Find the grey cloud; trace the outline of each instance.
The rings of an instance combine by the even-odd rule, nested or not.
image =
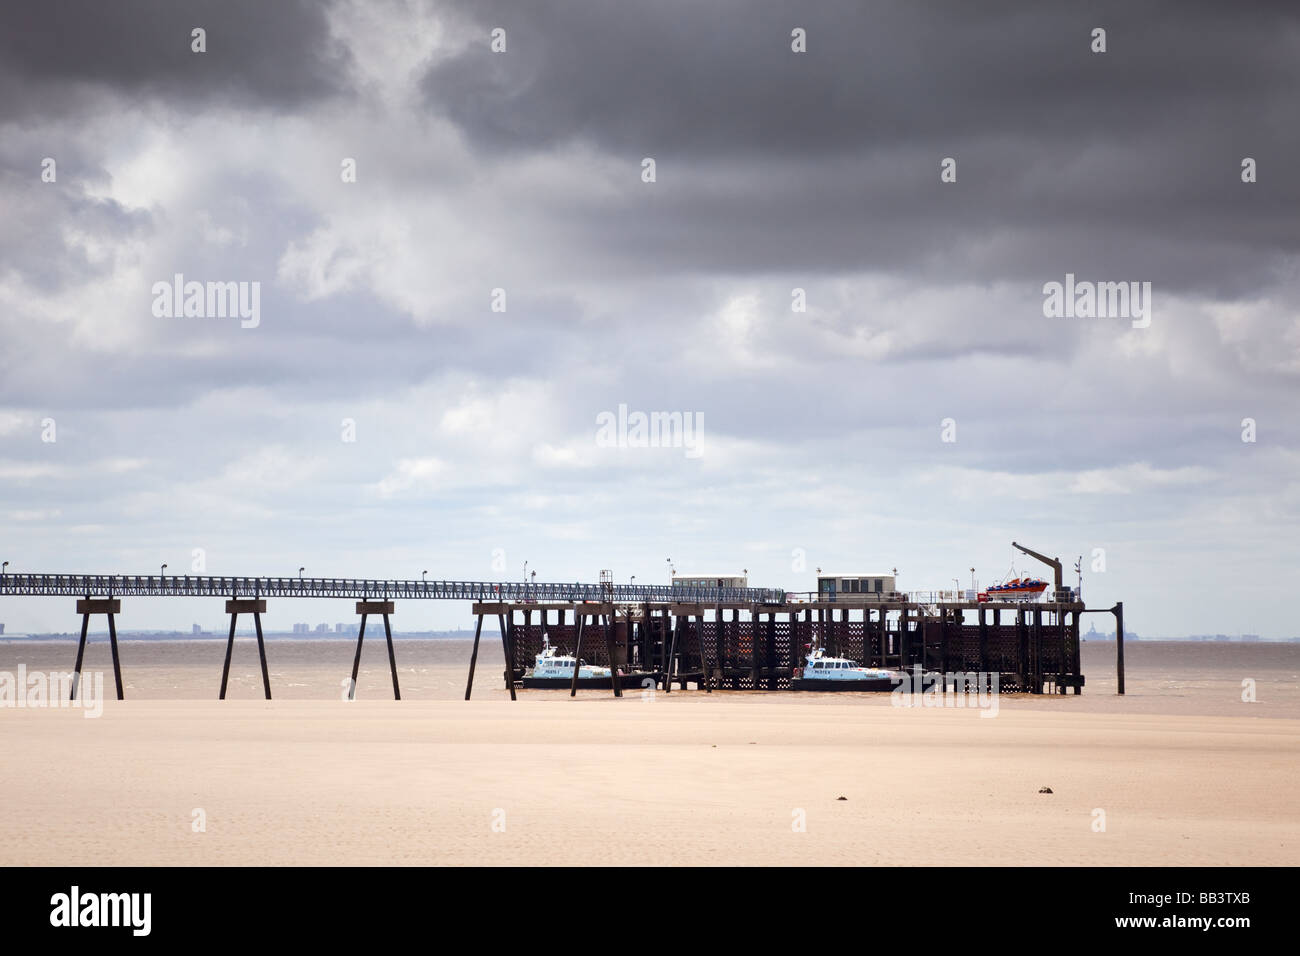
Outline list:
[[[1180,519],[1258,495],[1258,548],[1240,567],[1262,574],[1294,553],[1295,376],[1264,361],[1292,350],[1296,281],[1296,15],[1284,9],[1196,4],[623,4],[590,2],[434,6],[459,53],[411,81],[375,66],[376,37],[355,44],[367,97],[315,6],[7,6],[0,55],[6,121],[0,143],[0,297],[0,423],[3,433],[0,532],[20,562],[136,571],[204,545],[225,572],[296,570],[487,575],[493,546],[589,577],[610,558],[621,573],[661,573],[662,559],[733,562],[745,536],[764,538],[754,579],[789,585],[789,547],[900,563],[918,586],[943,582],[949,540],[1015,537],[1030,522],[1047,547],[1151,541],[1140,577],[1115,573],[1117,599],[1174,583]],[[1041,314],[1041,284],[1069,270],[1084,277],[1148,279],[1187,311],[1161,303],[1148,336],[1116,324],[1048,322]],[[702,412],[719,458],[591,456],[595,414],[618,407]],[[37,290],[102,300],[123,254],[137,255],[143,282],[128,339],[108,351],[13,295],[15,275]],[[259,329],[148,316],[149,284],[178,271],[197,279],[261,279],[264,317]],[[1071,493],[1072,475],[1136,465],[1209,474],[1112,495]],[[373,488],[404,459],[444,461],[449,478],[385,501]],[[1228,343],[1205,308],[1262,297],[1280,303]],[[353,257],[356,279],[316,299],[300,298],[316,267]],[[1037,497],[964,496],[950,469],[977,482],[1024,477]],[[147,212],[93,198],[108,168],[134,176],[123,193]],[[715,324],[729,298],[758,296],[752,326]],[[213,150],[204,135],[237,115],[247,131],[231,149]],[[571,446],[584,462],[555,466],[533,460],[538,445]],[[460,433],[436,425],[467,397],[484,399]],[[207,60],[187,52],[195,9],[210,22]],[[167,189],[156,205],[139,178],[162,156]],[[60,184],[42,190],[36,165],[47,150],[60,158]],[[306,249],[298,285],[277,276],[291,246]],[[1259,448],[1241,444],[1236,425],[1247,414],[1260,419]],[[339,154],[359,157],[360,183],[339,186]],[[487,53],[487,27],[509,29],[510,54]],[[1106,57],[1086,53],[1094,23],[1110,30]],[[1238,182],[1241,155],[1260,159],[1260,184]],[[938,159],[959,158],[959,184],[939,185]],[[66,235],[90,235],[107,257],[90,261]],[[809,29],[809,55],[787,52],[793,24]],[[657,156],[660,182],[639,183],[640,156]],[[488,311],[489,288],[509,288],[509,314]],[[42,415],[59,418],[60,443],[40,444]],[[341,415],[359,418],[358,444],[339,442]],[[810,313],[789,312],[790,286],[808,289]],[[284,156],[285,130],[303,130],[309,148]],[[31,464],[64,466],[56,479],[20,477]],[[95,464],[124,457],[143,464],[101,476]],[[945,416],[958,419],[958,444],[937,440]],[[1289,627],[1282,605],[1261,612],[1275,631]],[[878,354],[858,347],[866,333],[889,338]],[[238,240],[205,237],[199,215]]]
[[[283,110],[346,90],[350,59],[345,46],[330,35],[324,6],[306,0],[188,0],[182,4],[158,0],[51,0],[42,3],[21,1],[0,6],[0,120],[81,112],[103,101],[105,93],[136,101],[150,99],[175,105],[187,102],[197,108],[212,102]],[[207,31],[207,52],[200,55],[191,51],[191,30],[201,26]]]
[[[619,205],[597,204],[557,227],[587,237],[596,257],[648,259],[670,270],[744,273],[778,268],[903,271],[937,283],[995,274],[1039,281],[1062,272],[1127,274],[1170,287],[1231,298],[1268,283],[1281,258],[1300,253],[1300,180],[1286,173],[1300,146],[1293,105],[1300,90],[1300,11],[1203,3],[1063,5],[890,3],[601,5],[460,3],[451,22],[468,44],[458,55],[434,64],[422,81],[427,106],[457,123],[490,161],[507,167],[519,155],[584,143],[627,163],[628,197]],[[634,192],[642,155],[655,156],[660,180],[654,191]],[[1246,154],[1260,162],[1261,183],[1243,191],[1238,166]],[[940,188],[938,162],[947,155],[958,159],[958,185]],[[791,54],[788,34],[794,24],[808,29],[809,54]],[[1109,53],[1094,56],[1087,45],[1094,24],[1108,29]],[[507,29],[508,53],[488,52],[488,30]],[[985,237],[1001,234],[1000,252],[984,254]]]

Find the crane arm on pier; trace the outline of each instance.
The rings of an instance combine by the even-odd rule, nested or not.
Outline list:
[[[1013,541],[1013,547],[1031,557],[1036,559],[1053,568],[1055,592],[1060,593],[1063,589],[1063,573],[1061,561],[1057,558],[1049,558],[1035,551],[1020,545]]]

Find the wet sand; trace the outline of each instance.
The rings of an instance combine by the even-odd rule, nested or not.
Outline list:
[[[342,641],[270,646],[274,702],[261,701],[255,646],[238,645],[232,699],[215,701],[223,646],[206,649],[123,647],[128,701],[106,701],[97,720],[73,708],[0,708],[4,809],[0,816],[0,864],[947,864],[1294,865],[1300,862],[1300,805],[1293,793],[1300,765],[1300,714],[1288,696],[1290,657],[1271,669],[1255,661],[1260,703],[1242,703],[1237,673],[1139,666],[1125,699],[1104,692],[1105,675],[1095,666],[1085,695],[1056,698],[1002,697],[995,718],[968,708],[898,708],[884,695],[661,692],[615,700],[606,692],[525,692],[512,704],[501,689],[500,652],[484,648],[474,701],[462,701],[465,667],[455,642],[422,651],[399,641],[404,700],[392,702],[382,642],[368,649],[358,702],[340,700],[353,649]],[[0,668],[67,666],[67,643],[14,649],[0,646]],[[105,691],[113,693],[106,648],[96,646],[87,666],[105,669]]]

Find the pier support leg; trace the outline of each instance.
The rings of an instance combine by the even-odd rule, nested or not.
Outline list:
[[[946,675],[951,672],[950,663],[950,640],[952,625],[953,613],[946,608],[942,611],[940,627],[940,670]]]
[[[466,688],[465,693],[465,700],[470,700],[472,691],[475,670],[483,622],[483,614],[478,614],[477,620]]]
[[[504,679],[512,701],[517,700],[514,682],[514,674],[513,645],[511,632],[513,627],[513,611],[510,611],[510,619],[508,623],[504,614],[498,614],[498,619],[505,661]]]
[[[261,671],[263,679],[265,696],[266,701],[272,699],[269,677],[268,665],[266,657],[264,638],[260,617],[260,612],[254,612],[255,629],[257,638]]]
[[[727,634],[723,611],[720,606],[715,611],[715,629],[714,656],[717,669],[718,686],[721,689],[726,687],[726,672],[728,668],[728,652]]]
[[[988,634],[986,608],[982,606],[977,611],[979,632],[978,637],[978,649],[980,662],[979,671],[989,672],[993,669],[989,666],[988,654]]]
[[[707,694],[712,692],[712,677],[707,659],[704,615],[700,614],[696,616],[696,623],[701,660],[701,681]]]
[[[87,639],[89,617],[88,613],[82,615],[82,621],[80,637],[72,681],[70,700],[75,702],[81,674],[84,651]]]
[[[240,613],[249,613],[253,614],[258,645],[259,658],[264,687],[265,699],[271,700],[269,673],[265,650],[264,636],[261,624],[260,615],[266,611],[267,602],[263,599],[243,599],[233,598],[226,601],[226,611],[231,617],[231,621],[223,669],[219,699],[225,700],[232,657],[237,618]]]
[[[87,597],[76,602],[76,612],[82,616],[82,624],[78,649],[71,685],[70,700],[75,701],[80,682],[85,648],[87,642],[89,619],[93,614],[106,614],[108,621],[108,628],[113,666],[117,700],[124,700],[124,696],[119,654],[115,624],[115,615],[120,612],[121,603],[119,599],[111,598],[93,598]]]
[[[908,616],[908,609],[904,607],[900,610],[899,625],[899,647],[900,669],[906,670],[911,667],[911,645]]]
[[[611,679],[614,696],[618,698],[623,697],[618,665],[615,655],[615,634],[617,625],[615,613],[604,615],[604,622],[606,645],[610,663]]]
[[[576,696],[577,685],[581,664],[581,658],[582,638],[586,616],[585,612],[575,609],[575,617],[577,618],[574,657],[574,669],[571,681],[570,694],[571,698]]]
[[[348,700],[354,700],[358,681],[359,667],[367,620],[368,616],[374,614],[381,615],[384,623],[390,671],[394,689],[394,700],[400,700],[400,691],[391,632],[390,615],[395,612],[395,601],[362,601],[356,603],[356,613],[361,617],[357,645],[349,688]],[[477,654],[477,642],[473,653]]]
[[[229,672],[231,664],[238,612],[230,612],[230,625],[228,641],[224,661],[219,696],[220,701],[225,699],[227,689]]]
[[[674,665],[676,661],[676,654],[678,631],[680,624],[680,619],[676,616],[670,616],[668,620],[668,632],[665,636],[666,644],[666,659],[664,669],[664,693],[670,693],[673,676]]]
[[[777,682],[776,624],[774,612],[769,612],[766,631],[766,646],[767,684],[768,690],[777,690]]]
[[[118,645],[115,624],[115,614],[111,612],[107,614],[111,653],[113,665],[117,699],[124,700],[123,687],[120,664]]]
[[[1058,668],[1057,691],[1061,696],[1068,693],[1065,678],[1071,669],[1067,626],[1064,612],[1057,610],[1055,614],[1059,635],[1059,649]]]
[[[355,653],[348,694],[348,701],[355,700],[355,694],[359,671],[359,667],[367,619],[367,615],[362,612],[359,627],[358,640]]]
[[[1125,690],[1124,648],[1123,609],[1123,602],[1118,602],[1112,609],[1116,619],[1117,659],[1117,695],[1125,695]]]
[[[394,692],[394,700],[400,700],[400,691],[397,670],[395,660],[395,655],[390,623],[390,614],[384,614],[383,617],[386,635],[387,647]]]
[[[1015,624],[1019,654],[1018,668],[1021,675],[1022,691],[1032,692],[1029,653],[1029,645],[1028,630],[1025,620],[1025,612],[1023,608],[1017,608],[1015,612]]]
[[[1080,637],[1079,629],[1080,621],[1080,614],[1076,611],[1071,614],[1072,621],[1070,637],[1073,650],[1072,664],[1073,673],[1076,678],[1073,689],[1075,695],[1081,695],[1082,687],[1078,679],[1082,676]]]

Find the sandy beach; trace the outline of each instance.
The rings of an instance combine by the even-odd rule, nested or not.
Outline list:
[[[69,708],[8,708],[0,712],[0,750],[5,754],[5,810],[0,815],[0,864],[802,864],[1293,865],[1300,862],[1300,807],[1293,790],[1300,762],[1300,719],[1291,700],[1260,711],[1189,678],[1173,689],[1155,672],[1134,677],[1135,693],[1122,699],[1100,691],[1052,699],[1006,696],[992,719],[973,709],[892,707],[887,695],[799,695],[788,693],[633,693],[618,701],[603,693],[529,692],[510,703],[489,661],[475,699],[374,699],[387,690],[379,648],[360,682],[371,698],[348,703],[321,692],[336,675],[305,681],[317,699],[253,700],[255,662],[241,646],[236,657],[247,666],[237,700],[135,699],[106,701],[98,720]],[[410,673],[410,691],[461,686],[465,670],[448,662]],[[16,651],[8,645],[3,664],[66,655],[66,645]],[[214,696],[207,660],[194,676],[196,696]],[[127,667],[136,683],[163,673]]]

